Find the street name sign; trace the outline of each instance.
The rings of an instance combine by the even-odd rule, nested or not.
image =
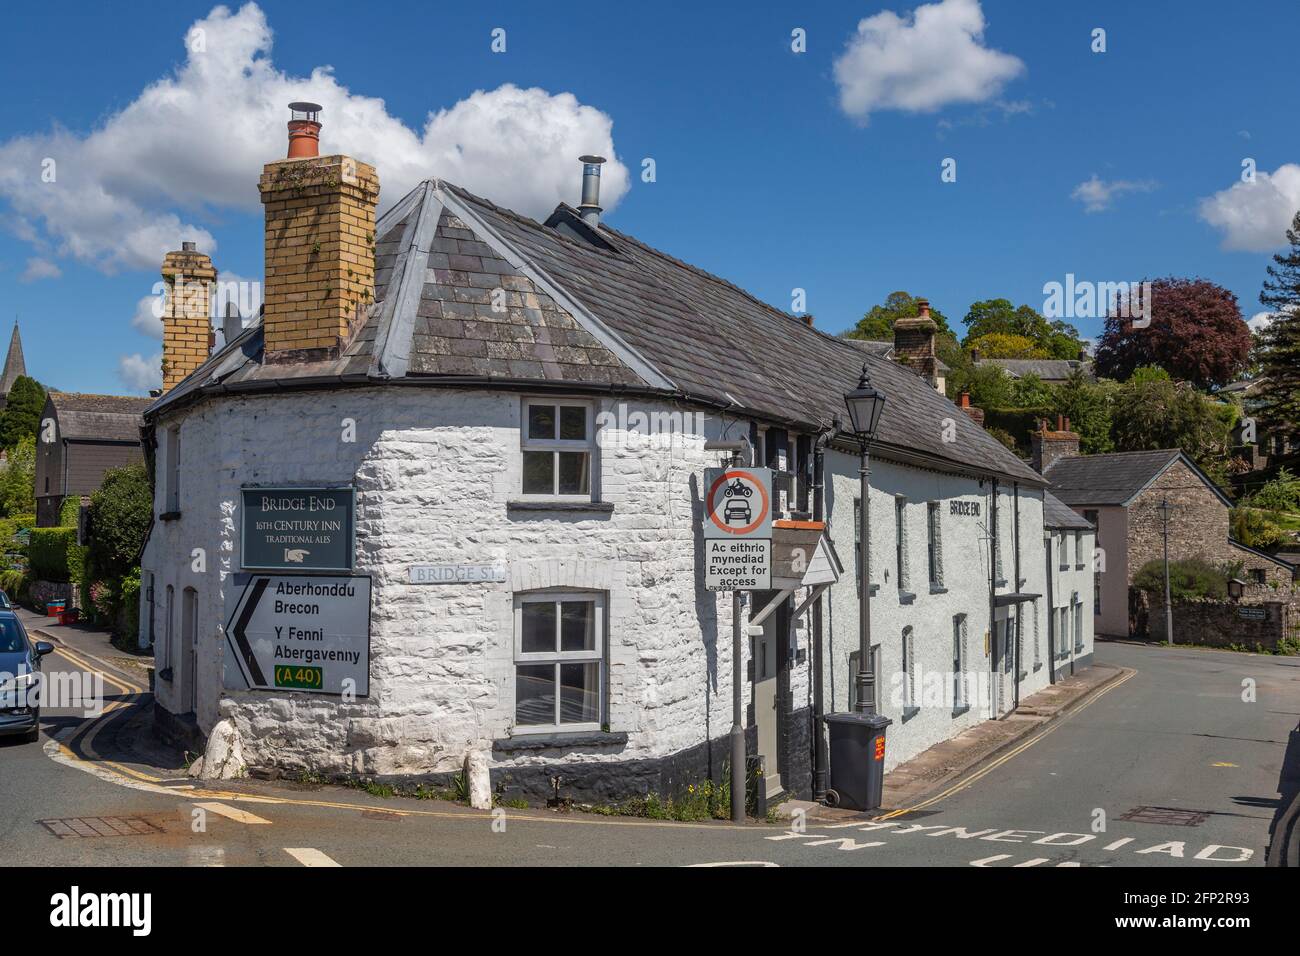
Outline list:
[[[410,584],[458,584],[486,582],[491,583],[504,583],[507,579],[507,569],[502,565],[445,564],[412,566],[408,568],[408,579]]]
[[[705,470],[705,499],[703,537],[706,588],[710,590],[761,590],[770,588],[772,557],[771,469],[734,466]]]
[[[349,571],[353,568],[354,541],[354,488],[305,488],[242,488],[241,529],[241,565],[244,570]]]
[[[366,576],[254,575],[241,595],[226,628],[225,686],[232,689],[285,690],[363,697],[368,695],[371,580]]]

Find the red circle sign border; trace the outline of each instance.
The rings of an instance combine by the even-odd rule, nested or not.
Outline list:
[[[764,484],[747,471],[733,470],[723,473],[710,487],[706,501],[706,508],[711,521],[720,529],[730,534],[741,535],[750,533],[763,523],[769,514],[770,504],[768,494]],[[718,520],[713,505],[715,495],[721,485],[732,477],[743,477],[757,488],[762,499],[762,509],[758,518],[745,527],[733,528]]]

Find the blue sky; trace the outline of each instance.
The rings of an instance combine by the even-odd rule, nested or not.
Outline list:
[[[1042,308],[1044,283],[1066,277],[1114,282],[1168,274],[1202,276],[1229,287],[1251,318],[1270,253],[1300,201],[1300,131],[1289,103],[1300,8],[1293,2],[1030,3],[1023,0],[945,0],[921,8],[906,3],[559,4],[264,3],[221,12],[204,3],[26,5],[9,11],[0,44],[0,84],[9,93],[0,128],[0,326],[19,315],[30,372],[54,388],[119,393],[144,388],[160,343],[137,313],[153,289],[162,252],[196,235],[224,274],[255,280],[261,273],[260,164],[282,157],[288,93],[324,101],[322,147],[377,163],[387,203],[424,175],[441,175],[536,216],[562,197],[577,201],[580,151],[606,151],[623,165],[607,167],[608,222],[788,309],[793,288],[802,288],[819,327],[839,332],[896,288],[924,295],[958,324],[972,300],[1001,296]],[[1106,52],[1092,53],[1094,27],[1106,30]],[[56,182],[40,180],[45,158],[56,160]],[[956,159],[956,182],[940,181],[946,158]],[[1246,158],[1256,162],[1257,182],[1241,183]],[[791,51],[794,29],[806,32],[806,53]],[[490,49],[495,28],[505,29],[505,53]],[[640,181],[646,157],[654,159],[656,182]],[[1096,334],[1099,320],[1079,319],[1084,335]]]

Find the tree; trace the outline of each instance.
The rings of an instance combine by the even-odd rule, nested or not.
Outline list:
[[[1125,381],[1140,366],[1159,365],[1176,379],[1189,382],[1202,389],[1221,386],[1234,380],[1247,364],[1252,341],[1233,293],[1207,280],[1169,277],[1152,281],[1150,301],[1144,304],[1149,310],[1149,326],[1135,326],[1135,319],[1112,315],[1107,317],[1094,361],[1099,375]]]
[[[969,393],[972,403],[977,407],[986,409],[1014,407],[1013,388],[1014,379],[998,366],[985,365],[978,367],[968,366],[951,374],[947,381],[947,388],[954,399],[964,392]]]
[[[1218,484],[1225,484],[1230,432],[1235,416],[1235,408],[1219,405],[1188,386],[1165,379],[1148,376],[1130,381],[1116,390],[1112,404],[1112,433],[1116,449],[1120,451],[1139,451],[1179,447]]]
[[[1085,454],[1102,454],[1114,450],[1111,434],[1111,397],[1109,393],[1114,390],[1114,383],[1093,382],[1082,369],[1074,369],[1066,380],[1054,389],[1053,413],[1070,418],[1073,431],[1080,435],[1081,452]]]
[[[39,430],[40,418],[46,402],[46,389],[35,380],[22,374],[16,378],[8,396],[8,400],[4,410],[0,412],[0,447],[14,448],[25,435],[35,439]]]
[[[1037,376],[1031,373],[1027,373],[1013,380],[1011,387],[1013,405],[1017,408],[1035,408],[1051,406],[1055,400],[1055,389],[1043,381]]]
[[[1300,439],[1300,211],[1287,231],[1288,251],[1273,255],[1274,264],[1267,267],[1268,276],[1260,296],[1260,303],[1274,310],[1274,318],[1261,335],[1261,372],[1267,377],[1259,407],[1259,414],[1273,430],[1294,440]]]
[[[0,473],[0,507],[7,517],[35,513],[35,440],[29,436],[20,439],[18,443],[8,451],[7,461]]]
[[[965,343],[966,347],[977,351],[981,359],[986,358],[1013,359],[1045,359],[1049,357],[1048,353],[1029,337],[1017,334],[1002,332],[991,332],[972,338],[968,338]]]
[[[1246,546],[1266,550],[1275,549],[1289,540],[1289,536],[1276,522],[1270,512],[1240,504],[1230,511],[1230,531],[1232,538]]]
[[[87,559],[90,576],[93,580],[114,581],[128,575],[138,564],[138,559],[152,512],[152,497],[144,462],[108,470],[99,489],[92,494],[88,515],[87,534],[89,542]]]
[[[850,338],[874,340],[893,340],[893,324],[899,319],[920,316],[919,299],[904,291],[896,291],[889,295],[884,304],[873,306],[846,336]],[[955,338],[945,316],[932,306],[930,316],[938,326],[940,335]]]
[[[966,348],[977,347],[983,355],[986,351],[975,341],[985,336],[996,334],[1019,336],[1030,340],[1042,355],[1028,356],[1061,359],[1077,359],[1083,347],[1076,328],[1060,320],[1050,322],[1037,311],[1027,305],[1015,307],[1005,297],[972,303],[963,321],[967,327],[967,335],[963,344]],[[1017,356],[994,356],[987,357],[1021,357]]]

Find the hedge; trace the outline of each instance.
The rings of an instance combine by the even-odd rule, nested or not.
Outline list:
[[[77,527],[79,523],[81,504],[81,498],[77,495],[70,495],[65,498],[61,506],[59,521],[60,527]]]
[[[69,549],[76,546],[76,528],[55,527],[57,528],[31,528],[28,555],[31,568],[36,577],[43,580],[63,582],[69,580]]]

